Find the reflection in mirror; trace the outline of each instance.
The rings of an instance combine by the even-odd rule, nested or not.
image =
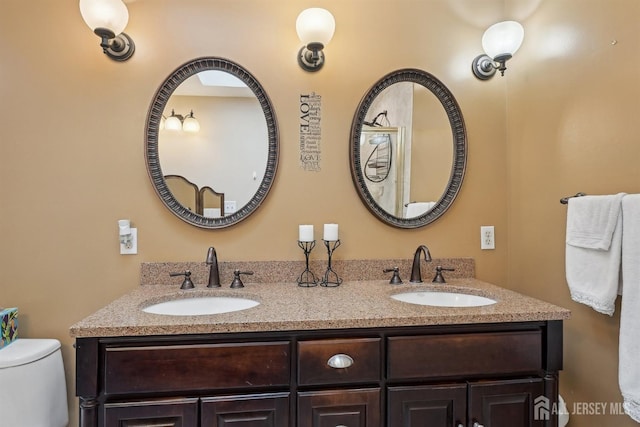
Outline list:
[[[219,193],[209,187],[204,187],[199,190],[200,201],[202,208],[202,215],[208,218],[213,218],[224,217],[225,213],[224,204],[225,197],[224,193]]]
[[[180,175],[166,175],[165,178],[166,184],[173,195],[182,206],[193,212],[198,212],[199,203],[198,202],[199,197],[198,194],[199,191],[197,185],[196,185]]]
[[[443,84],[429,74],[419,70],[401,70],[388,75],[376,84],[364,97],[356,113],[352,127],[351,144],[351,157],[352,175],[360,196],[371,211],[382,220],[392,225],[404,228],[414,228],[428,224],[440,216],[450,205],[460,187],[466,163],[466,133],[459,108],[453,97]]]
[[[201,58],[190,62],[177,69],[161,86],[152,104],[147,123],[147,166],[156,190],[167,207],[182,219],[194,225],[205,228],[219,228],[234,224],[253,212],[265,198],[273,181],[277,165],[278,151],[278,133],[272,106],[262,88],[252,75],[235,63],[219,58]],[[197,204],[192,203],[192,196],[187,197],[169,180],[169,176],[180,177],[195,188]],[[225,209],[225,199],[229,209]]]

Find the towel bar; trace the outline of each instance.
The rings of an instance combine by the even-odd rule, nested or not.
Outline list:
[[[577,192],[574,196],[563,197],[565,198],[560,199],[560,203],[563,204],[568,204],[568,200],[573,197],[579,197],[586,196],[586,194],[581,192]]]

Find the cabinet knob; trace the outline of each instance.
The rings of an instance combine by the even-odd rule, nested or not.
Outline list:
[[[484,427],[483,425],[477,422],[474,422],[473,427]]]
[[[350,367],[354,364],[354,360],[349,355],[345,354],[335,354],[328,359],[327,364],[331,367],[337,369],[342,369]],[[340,427],[339,425],[335,427]]]

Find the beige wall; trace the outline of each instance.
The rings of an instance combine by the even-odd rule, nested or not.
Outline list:
[[[535,13],[523,21],[527,32],[526,41],[510,69],[507,94],[508,210],[508,286],[572,309],[573,318],[565,324],[565,368],[561,376],[561,391],[570,405],[574,402],[621,402],[618,384],[618,352],[619,312],[611,318],[571,301],[564,277],[564,238],[567,208],[559,203],[560,198],[580,191],[591,194],[605,194],[621,192],[640,193],[640,153],[638,115],[640,108],[640,25],[640,2],[627,0],[554,0],[541,2]],[[586,416],[573,416],[570,426],[638,426],[628,416]]]
[[[298,223],[339,222],[343,244],[334,256],[344,259],[389,257],[408,258],[418,244],[427,244],[435,257],[467,256],[477,259],[477,277],[570,307],[576,313],[566,327],[566,360],[562,388],[568,399],[619,401],[616,374],[617,318],[607,319],[569,301],[563,277],[564,208],[556,200],[575,191],[597,192],[640,191],[636,162],[639,152],[632,114],[638,111],[638,3],[634,0],[597,1],[575,0],[401,0],[391,3],[381,0],[181,0],[129,0],[130,21],[126,31],[134,38],[138,50],[130,61],[120,64],[107,59],[81,18],[76,0],[3,1],[0,16],[0,233],[3,243],[0,250],[0,305],[19,306],[21,337],[54,337],[62,340],[69,390],[73,396],[74,356],[68,326],[138,285],[140,262],[204,260],[207,247],[215,244],[220,260],[298,260],[301,254],[295,243]],[[171,71],[189,59],[208,55],[231,58],[255,74],[273,101],[281,134],[280,164],[273,189],[263,206],[251,218],[227,230],[206,231],[184,224],[163,207],[147,176],[143,154],[144,120],[155,89]],[[358,102],[369,87],[388,71],[411,66],[429,71],[444,82],[455,95],[463,111],[469,138],[469,159],[465,183],[452,209],[434,224],[417,230],[397,230],[376,220],[359,201],[350,177],[348,154],[349,127]],[[469,72],[471,60],[480,52],[480,35],[490,23],[513,16],[524,21],[528,34],[520,56],[513,60],[506,77],[480,83]],[[304,8],[318,5],[330,9],[338,21],[335,37],[326,50],[327,63],[320,73],[303,73],[294,59],[300,44],[294,31],[296,15]],[[306,172],[298,167],[297,96],[313,91],[322,95],[322,172]],[[541,55],[538,44],[550,25],[574,25],[578,47],[553,61]],[[139,255],[119,256],[116,219],[130,218],[139,231]],[[496,225],[497,250],[479,250],[479,225]],[[571,425],[632,425],[625,416],[606,422],[583,418]],[[72,399],[71,412],[75,421],[76,403]]]

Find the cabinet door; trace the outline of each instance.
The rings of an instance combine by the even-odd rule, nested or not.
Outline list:
[[[451,427],[466,426],[467,390],[467,384],[457,384],[434,385],[424,386],[388,387],[388,406],[387,425],[398,427]]]
[[[114,426],[121,427],[190,427],[198,425],[198,398],[190,398],[188,399],[176,399],[164,400],[142,401],[122,403],[109,403],[104,405],[104,426],[110,427]]]
[[[289,393],[270,393],[262,394],[227,396],[203,398],[201,405],[201,427],[289,427]]]
[[[476,422],[480,425],[495,427],[542,427],[544,423],[544,418],[548,418],[548,413],[534,413],[534,405],[544,393],[543,380],[539,378],[499,381],[473,383],[469,384],[469,413],[471,426]]]
[[[339,390],[308,392],[298,392],[298,426],[311,427],[381,427],[380,406],[380,389],[369,389]]]

